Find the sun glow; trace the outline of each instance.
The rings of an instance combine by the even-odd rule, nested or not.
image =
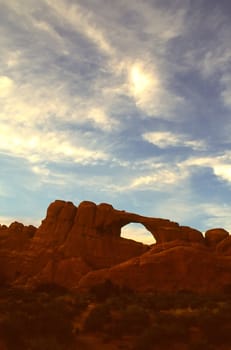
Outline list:
[[[153,71],[150,67],[146,68],[143,63],[134,63],[131,67],[129,71],[129,87],[131,95],[133,96],[135,100],[137,105],[142,106],[146,106],[149,102],[158,97],[160,89],[160,82],[158,77]]]
[[[5,76],[0,76],[0,98],[3,97],[3,98],[8,96],[12,90],[14,86],[14,83],[9,77]]]
[[[142,68],[137,65],[134,65],[131,70],[131,82],[133,86],[134,90],[135,93],[139,94],[148,89],[151,85],[151,80],[149,76],[142,70]]]

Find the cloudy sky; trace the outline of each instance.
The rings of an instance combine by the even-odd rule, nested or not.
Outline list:
[[[58,198],[72,201],[77,205],[83,200],[111,203],[115,208],[150,216],[167,218],[203,231],[213,227],[222,227],[231,231],[231,21],[231,4],[228,0],[21,0],[0,0],[0,158],[1,162],[0,179],[0,223],[16,221],[38,225],[45,215],[48,204]]]

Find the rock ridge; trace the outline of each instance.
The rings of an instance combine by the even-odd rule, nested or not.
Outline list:
[[[187,289],[209,290],[222,288],[231,282],[231,239],[228,231],[221,228],[214,228],[207,231],[203,237],[203,233],[190,227],[182,226],[175,222],[161,218],[148,217],[120,210],[114,209],[112,205],[106,203],[96,204],[90,201],[83,201],[77,207],[71,201],[57,200],[49,205],[46,215],[38,228],[15,222],[8,227],[0,224],[0,280],[17,286],[32,287],[42,283],[55,283],[63,285],[69,288],[86,288],[96,282],[108,278],[117,283],[127,285],[136,290],[164,290]],[[140,223],[153,235],[156,243],[150,246],[121,237],[121,228],[130,223]]]

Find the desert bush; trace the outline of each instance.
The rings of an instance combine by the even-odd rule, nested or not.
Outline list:
[[[149,326],[150,322],[150,318],[148,312],[142,307],[138,305],[134,304],[130,305],[129,305],[123,310],[121,310],[120,315],[115,321],[113,326],[113,330],[114,334],[119,334],[123,335],[128,334],[135,334],[136,332],[143,331],[143,329]]]
[[[96,284],[90,288],[90,293],[98,302],[102,302],[111,297],[115,295],[118,295],[120,291],[119,286],[116,285],[111,282],[112,281],[108,279],[103,282],[98,284]]]
[[[4,288],[8,286],[9,285],[8,282],[7,278],[5,274],[5,273],[0,270],[0,288]]]
[[[41,335],[41,337],[29,339],[27,345],[27,349],[30,350],[66,350],[66,344],[61,344],[56,338],[51,336],[49,337],[42,337]],[[69,343],[70,348],[69,346],[68,350],[72,349],[72,347]]]
[[[100,305],[99,305],[92,309],[89,314],[85,321],[84,327],[85,331],[102,331],[107,323],[110,322],[111,318],[111,315],[108,307],[104,304]]]
[[[224,285],[223,290],[224,294],[230,296],[231,294],[231,283],[227,283],[229,284]]]
[[[105,281],[99,283],[92,286],[89,291],[91,296],[94,297],[97,302],[102,302],[108,299],[108,298],[119,297],[123,299],[124,298],[133,297],[133,295],[135,295],[134,291],[125,286],[121,286],[113,283],[110,279],[106,279]]]
[[[204,349],[208,350],[212,350],[214,349],[212,345],[207,342],[209,341],[205,340],[199,340],[195,342],[189,344],[189,350],[200,350]]]
[[[41,283],[43,284],[39,284],[34,290],[34,292],[41,293],[47,293],[50,295],[61,295],[68,294],[68,292],[69,292],[67,288],[58,284],[54,283]]]
[[[228,302],[227,304],[223,304],[219,307],[210,309],[203,309],[200,313],[197,320],[198,324],[209,344],[214,344],[217,346],[225,344],[231,344],[231,310],[230,305]]]
[[[141,333],[141,335],[135,340],[134,350],[147,350],[160,349],[161,346],[167,346],[171,349],[171,344],[184,341],[187,339],[187,329],[179,324],[171,323],[163,323],[159,324],[153,324]]]
[[[135,338],[135,343],[133,346],[133,350],[151,350],[158,349],[160,345],[160,342],[157,336],[156,330],[155,327],[151,326],[145,330],[144,331],[136,340]],[[155,345],[158,340],[157,347],[155,347]]]
[[[60,345],[60,350],[62,345],[66,348],[70,349],[73,341],[72,326],[72,316],[69,308],[66,303],[51,297],[41,304],[37,294],[30,295],[30,298],[26,298],[26,292],[22,293],[22,291],[14,291],[5,302],[1,304],[1,323],[0,330],[7,345],[7,350],[24,349],[31,349],[31,346],[27,345],[33,340],[35,344],[37,339],[47,339],[48,345],[54,338]],[[11,296],[17,294],[17,298]],[[52,347],[56,350],[55,346]]]
[[[17,350],[25,349],[26,344],[24,327],[28,326],[26,321],[25,323],[25,318],[23,314],[16,312],[13,313],[8,315],[2,320],[1,319],[1,324],[0,329],[1,327],[2,338],[6,344],[8,350],[14,350],[19,349]]]
[[[169,346],[169,348],[171,348],[171,344],[182,340],[182,331],[176,326],[172,324],[171,325],[165,324],[153,324],[153,325],[145,330],[141,334],[135,341],[134,350],[149,350],[158,349],[162,347],[160,346]]]

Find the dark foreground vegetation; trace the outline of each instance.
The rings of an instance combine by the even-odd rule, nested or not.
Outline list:
[[[185,291],[174,294],[149,293],[143,294],[137,294],[125,288],[118,287],[109,281],[96,286],[87,294],[72,293],[65,289],[56,285],[42,285],[32,291],[0,287],[0,350],[47,350],[122,349],[136,350],[169,349],[209,350],[218,349],[231,349],[231,298],[230,287],[220,295],[198,295]]]

